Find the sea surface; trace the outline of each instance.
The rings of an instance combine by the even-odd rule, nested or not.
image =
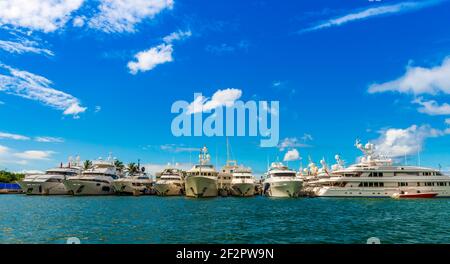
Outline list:
[[[320,198],[276,199],[263,197],[245,198],[232,198],[192,199],[181,197],[160,197],[152,196],[130,197],[108,196],[98,197],[1,195],[0,196],[0,243],[37,243],[64,244],[69,237],[78,237],[82,243],[89,244],[106,243],[110,244],[135,243],[144,244],[167,243],[259,243],[338,243],[365,244],[368,238],[377,237],[383,243],[398,243],[402,244],[419,243],[450,243],[450,199],[410,200],[343,198]]]

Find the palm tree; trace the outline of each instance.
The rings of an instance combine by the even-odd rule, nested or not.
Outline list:
[[[125,167],[124,163],[122,161],[116,160],[115,159],[114,164],[118,172],[119,171],[121,173],[122,173]]]
[[[134,162],[130,163],[127,166],[127,171],[129,174],[130,175],[136,174],[139,170],[138,165],[137,167],[136,163],[132,163]]]
[[[85,160],[83,164],[84,171],[85,170],[87,170],[91,168],[92,166],[92,161],[88,160]]]

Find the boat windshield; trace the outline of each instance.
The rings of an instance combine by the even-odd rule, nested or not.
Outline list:
[[[279,172],[277,173],[273,173],[272,176],[277,177],[296,177],[296,173],[290,172]]]
[[[253,177],[250,175],[246,176],[234,176],[234,178],[239,179],[250,179]]]

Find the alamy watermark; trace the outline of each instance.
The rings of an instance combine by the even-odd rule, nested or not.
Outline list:
[[[172,134],[177,137],[186,136],[205,136],[209,137],[218,136],[240,136],[261,137],[260,144],[261,147],[274,147],[278,145],[279,139],[279,130],[280,106],[279,101],[250,101],[244,102],[239,100],[237,101],[219,102],[209,101],[207,105],[202,102],[198,103],[198,98],[203,98],[201,93],[194,93],[194,102],[190,103],[182,100],[173,103],[171,109],[171,113],[178,114],[172,121],[171,128]]]

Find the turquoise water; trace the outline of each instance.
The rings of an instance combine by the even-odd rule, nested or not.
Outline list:
[[[82,243],[365,243],[369,237],[377,237],[384,243],[450,243],[450,199],[416,200],[315,198],[297,199],[273,199],[262,197],[242,198],[190,199],[181,197],[167,198],[150,196],[136,197],[120,197],[114,196],[98,197],[46,196],[0,195],[0,243],[65,243],[68,237],[78,237]]]

